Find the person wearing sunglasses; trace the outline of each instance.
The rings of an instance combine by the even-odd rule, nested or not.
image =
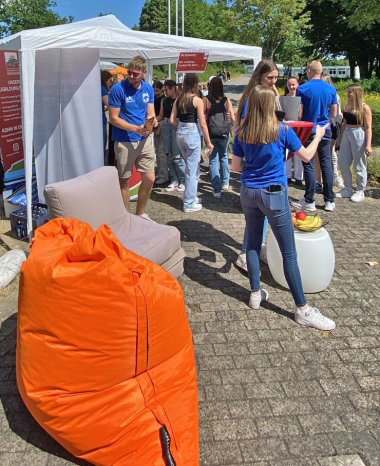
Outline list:
[[[112,134],[121,190],[125,207],[129,212],[130,206],[129,186],[134,165],[142,178],[137,201],[136,214],[145,218],[150,219],[145,212],[145,208],[150,195],[155,178],[155,162],[156,156],[154,148],[152,131],[157,124],[154,107],[154,92],[152,86],[144,81],[147,71],[147,63],[144,57],[135,56],[128,65],[128,79],[121,81],[112,87],[109,98],[110,116],[110,122],[114,126]]]

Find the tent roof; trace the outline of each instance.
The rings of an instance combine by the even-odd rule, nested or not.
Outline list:
[[[82,21],[56,26],[31,30],[26,30],[0,40],[0,48],[11,50],[43,50],[53,48],[99,48],[100,58],[104,60],[111,60],[126,61],[138,54],[147,58],[152,64],[171,63],[177,62],[179,53],[185,51],[209,52],[209,61],[245,60],[252,59],[256,61],[261,59],[261,48],[230,43],[163,34],[135,31],[128,28],[113,15],[108,15]]]

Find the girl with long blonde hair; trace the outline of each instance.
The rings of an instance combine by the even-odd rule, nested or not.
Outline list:
[[[247,86],[240,100],[236,118],[237,125],[241,124],[247,116],[248,112],[248,106],[249,96],[253,88],[258,84],[266,86],[271,89],[276,98],[276,110],[280,109],[279,100],[279,93],[276,87],[276,83],[278,79],[279,73],[278,68],[274,62],[268,59],[265,59],[260,61],[255,69]],[[245,228],[242,250],[236,261],[236,265],[245,271],[247,271],[246,253],[247,239],[247,231]],[[266,239],[268,227],[268,222],[266,218],[264,225],[263,243],[261,250],[261,260],[267,264],[266,245]]]
[[[359,84],[353,84],[347,87],[347,104],[343,112],[343,121],[341,137],[339,158],[338,160],[344,183],[344,187],[336,196],[342,198],[349,198],[353,202],[363,202],[365,195],[365,190],[367,182],[367,157],[372,156],[372,113],[370,107],[363,101],[363,90]],[[356,191],[354,192],[352,186],[352,177],[351,168],[352,164],[356,175]]]
[[[319,310],[307,304],[302,285],[297,259],[292,218],[287,191],[287,183],[285,167],[285,154],[287,149],[306,162],[312,158],[325,132],[325,127],[317,126],[315,138],[306,149],[293,130],[277,120],[275,112],[276,108],[276,98],[269,86],[259,85],[253,88],[249,96],[249,111],[244,121],[238,128],[233,147],[232,170],[242,172],[241,203],[245,217],[248,241],[246,254],[251,291],[249,305],[252,309],[258,309],[262,301],[268,300],[268,292],[260,286],[260,267],[259,260],[263,235],[264,220],[267,216],[282,253],[285,276],[296,305],[295,319],[298,324],[325,330],[335,329],[335,322],[321,314]]]

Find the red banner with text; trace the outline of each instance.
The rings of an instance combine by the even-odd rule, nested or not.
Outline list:
[[[1,130],[0,141],[0,147],[5,176],[5,182],[14,181],[22,181],[24,177],[22,130],[21,107],[20,74],[18,54],[17,51],[0,51],[0,126]]]
[[[176,71],[177,73],[181,72],[190,73],[188,72],[198,73],[202,73],[206,68],[208,60],[208,53],[200,52],[181,52],[178,59]]]

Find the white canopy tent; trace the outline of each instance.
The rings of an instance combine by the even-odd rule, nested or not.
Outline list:
[[[21,90],[24,152],[25,156],[26,191],[28,203],[28,233],[32,231],[31,206],[32,164],[33,150],[36,156],[37,176],[39,185],[62,180],[77,176],[100,166],[103,161],[99,72],[99,59],[126,63],[136,55],[143,55],[148,61],[149,80],[151,78],[153,65],[160,64],[176,63],[180,52],[190,51],[207,52],[209,62],[236,60],[253,60],[256,64],[261,58],[261,48],[230,43],[178,36],[136,31],[127,28],[113,14],[73,23],[33,30],[26,30],[0,40],[0,50],[18,50],[21,63]],[[56,160],[60,160],[60,170],[55,170],[49,152],[54,146],[59,148]],[[53,69],[54,79],[48,79],[49,67]],[[67,160],[67,152],[72,155]]]

